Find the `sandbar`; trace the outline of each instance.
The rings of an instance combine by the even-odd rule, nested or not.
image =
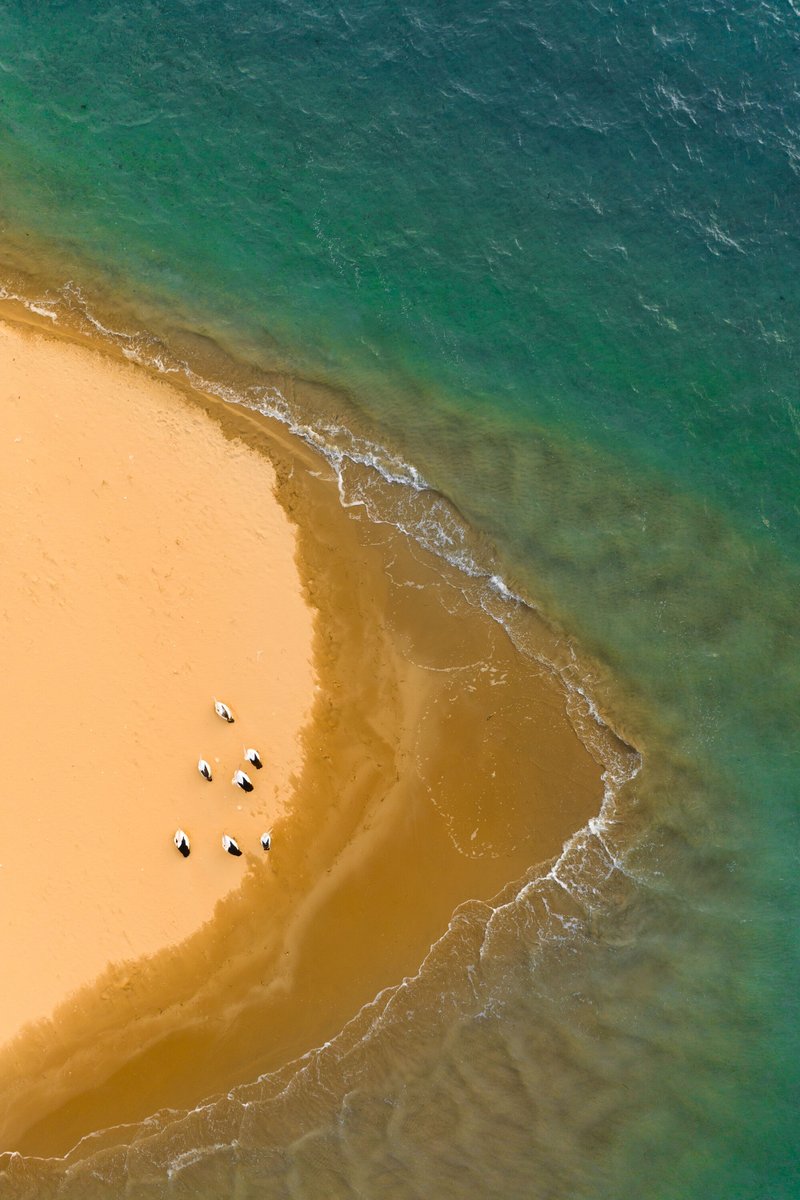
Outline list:
[[[1,947],[8,957],[32,955],[16,974],[4,1032],[41,1015],[0,1049],[0,1149],[27,1155],[82,1155],[99,1145],[95,1130],[123,1142],[143,1119],[150,1133],[173,1112],[271,1073],[336,1037],[365,1004],[418,969],[461,905],[488,902],[555,855],[601,806],[605,763],[622,750],[565,682],[575,663],[572,648],[530,606],[515,605],[513,636],[480,585],[406,535],[403,505],[417,502],[413,493],[392,498],[378,522],[359,504],[342,504],[335,470],[266,416],[146,372],[68,339],[0,326],[4,527],[6,798],[0,830]],[[229,785],[245,744],[258,745],[266,764],[249,799]],[[293,399],[312,417],[320,400],[317,384],[286,380]],[[177,824],[192,836],[192,856],[184,862],[170,842]],[[227,727],[212,712],[214,694],[232,705],[238,720]],[[231,860],[218,846],[223,831],[237,836],[246,854]],[[374,488],[368,467],[349,465],[349,486]],[[201,753],[219,778],[207,785],[195,769]],[[273,849],[265,856],[256,839],[274,823]],[[219,377],[241,367],[218,354]],[[443,512],[444,497],[418,497]]]

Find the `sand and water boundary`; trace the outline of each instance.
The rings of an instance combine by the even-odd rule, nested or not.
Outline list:
[[[89,594],[104,604],[74,637],[70,653],[102,682],[113,638],[93,640],[99,628],[124,638],[128,663],[115,670],[117,688],[96,693],[118,740],[96,726],[60,727],[57,735],[104,771],[84,774],[71,804],[127,812],[155,875],[130,901],[183,916],[146,947],[112,942],[124,924],[111,846],[103,841],[95,902],[64,920],[76,945],[89,940],[98,921],[111,938],[99,958],[74,967],[60,1008],[34,1007],[35,1021],[0,1051],[4,1103],[0,1147],[38,1154],[60,1154],[98,1127],[141,1119],[162,1105],[185,1106],[282,1065],[332,1036],[365,1002],[415,969],[460,902],[489,897],[536,862],[546,860],[600,808],[602,763],[585,749],[567,715],[563,683],[543,662],[558,640],[540,621],[541,661],[520,655],[501,625],[467,601],[458,578],[392,526],[376,526],[361,509],[340,507],[333,475],[320,458],[265,417],[165,382],[116,358],[106,345],[77,347],[74,338],[32,328],[26,315],[6,305],[4,333],[18,358],[17,419],[32,419],[33,360],[45,351],[61,364],[40,397],[35,445],[60,428],[46,463],[38,450],[38,506],[22,498],[23,470],[9,500],[20,550],[47,552],[42,528],[63,503],[47,502],[48,472],[71,497],[81,470],[106,499],[97,472],[113,447],[121,473],[114,510],[103,509],[102,529],[115,545],[117,586],[99,589],[67,548],[19,598],[15,618],[34,635],[71,573],[67,616]],[[239,754],[239,726],[225,727],[210,710],[210,687],[248,718],[248,741],[284,722],[283,755],[274,750],[269,811],[256,807],[240,818],[248,848],[265,822],[274,827],[274,849],[231,860],[217,848],[219,807],[194,839],[199,853],[184,863],[170,844],[176,800],[210,806],[212,786],[201,781],[188,745],[219,738],[227,803],[241,803],[228,784],[229,754]],[[130,420],[161,459],[186,505],[182,516],[166,492],[147,493],[156,458],[145,461],[137,490],[120,491],[131,451],[104,421]],[[133,724],[153,716],[147,760],[155,771],[146,809],[112,783]],[[98,459],[92,473],[64,450],[89,411],[81,392],[96,396]],[[149,714],[140,696],[125,716],[131,678],[147,683],[152,652],[173,695]],[[42,705],[36,688],[25,703],[31,739],[40,746],[55,732],[60,704]],[[21,782],[57,798],[58,782],[38,759],[9,746]],[[28,854],[18,905],[58,875],[57,862]],[[8,945],[27,939],[47,961],[48,922],[14,926],[17,903],[8,905]],[[132,543],[167,515],[178,524],[157,535],[157,553],[142,540],[142,564],[158,575],[132,574]],[[24,644],[7,624],[4,639],[14,646],[14,674],[26,675]],[[112,416],[109,373],[133,391]],[[204,640],[218,640],[219,659],[200,668],[195,651]],[[60,392],[74,356],[78,392],[68,405]],[[188,584],[179,564],[199,531]],[[2,451],[13,459],[23,445],[11,428]],[[52,699],[71,700],[75,686],[67,674]],[[141,621],[120,620],[120,604],[139,610]],[[73,538],[86,522],[83,511],[66,524]],[[86,852],[85,837],[68,847],[78,862]],[[187,776],[162,786],[177,761]]]

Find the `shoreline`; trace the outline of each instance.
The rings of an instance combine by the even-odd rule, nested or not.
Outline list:
[[[238,889],[219,903],[213,921],[179,945],[109,971],[72,996],[68,1005],[0,1051],[0,1074],[5,1096],[0,1146],[27,1154],[62,1154],[89,1131],[122,1121],[137,1121],[164,1105],[182,1107],[287,1063],[332,1036],[380,990],[414,972],[460,902],[489,898],[536,863],[549,859],[601,807],[601,752],[587,753],[567,716],[564,687],[555,672],[520,654],[498,622],[471,604],[454,569],[431,557],[393,528],[373,526],[360,511],[339,506],[334,475],[310,449],[280,432],[268,418],[198,393],[187,403],[235,443],[274,463],[277,499],[296,526],[303,593],[319,614],[314,638],[318,689],[313,717],[303,732],[304,757],[292,804],[279,826],[268,873],[251,866]],[[556,663],[562,653],[558,639],[530,609],[519,614],[533,643]],[[480,782],[465,795],[463,747],[471,749],[469,780]],[[610,754],[618,740],[605,729]]]

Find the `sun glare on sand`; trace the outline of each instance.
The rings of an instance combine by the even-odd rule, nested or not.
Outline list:
[[[216,901],[237,884],[252,854],[264,859],[259,839],[289,794],[291,777],[300,765],[298,735],[309,713],[313,693],[312,614],[299,589],[293,527],[273,496],[273,468],[259,453],[225,436],[215,423],[169,386],[90,351],[6,325],[0,327],[0,445],[2,449],[2,605],[4,800],[0,815],[0,955],[14,969],[5,972],[0,1001],[0,1039],[42,1015],[114,960],[136,957],[182,939],[211,916]],[[258,746],[265,764],[250,795],[230,783],[247,747]],[[183,861],[172,842],[178,827],[191,836],[192,856]],[[218,719],[212,697],[223,697],[236,712],[234,725]],[[221,835],[234,835],[244,852],[241,859],[223,853]],[[196,767],[200,756],[210,761],[215,780],[206,783]]]

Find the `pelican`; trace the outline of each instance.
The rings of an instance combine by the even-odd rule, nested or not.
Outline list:
[[[175,834],[173,840],[175,845],[183,857],[188,857],[190,853],[190,843],[186,834],[182,829],[178,829]]]
[[[235,721],[231,711],[228,706],[215,698],[214,705],[217,715],[223,719],[228,723],[232,723]]]
[[[263,765],[262,761],[257,751],[253,748],[245,748],[244,755],[245,759],[257,769],[261,769]]]
[[[227,835],[223,835],[222,840],[222,848],[228,853],[233,856],[241,856],[242,852],[235,839]]]
[[[210,765],[205,759],[200,758],[197,765],[200,773],[207,781],[212,781],[212,773]]]
[[[264,851],[269,851],[271,847],[271,832],[266,832],[262,834],[260,839],[261,845]]]
[[[254,788],[254,786],[246,773],[240,770],[236,770],[232,779],[232,783],[246,792],[251,792]]]

